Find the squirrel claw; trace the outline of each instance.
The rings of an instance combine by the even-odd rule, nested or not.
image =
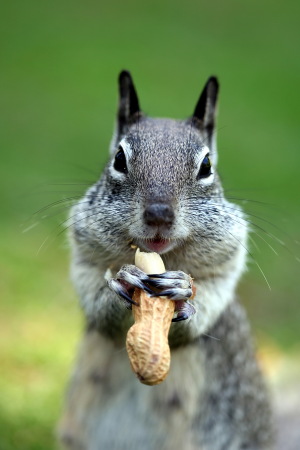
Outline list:
[[[148,275],[134,265],[124,265],[116,275],[116,279],[110,279],[108,283],[110,287],[115,293],[123,298],[130,304],[134,303],[131,297],[134,288],[139,288],[147,292],[151,297],[160,296],[165,296],[174,301],[185,301],[192,296],[192,280],[190,276],[181,271],[169,271],[159,274]]]
[[[157,289],[165,289],[165,290],[169,288],[172,289],[176,288],[185,289],[189,289],[191,288],[191,284],[190,280],[180,278],[174,279],[176,278],[159,278],[153,279],[149,278],[146,282],[148,285],[152,286]]]
[[[173,287],[175,288],[171,288],[161,291],[157,294],[151,294],[153,297],[158,295],[161,296],[165,296],[174,301],[184,301],[191,297],[192,295],[192,289],[184,289]]]
[[[181,271],[168,271],[161,274],[152,274],[148,275],[148,279],[143,282],[151,287],[156,292],[152,295],[166,296],[173,300],[177,301],[181,300],[185,300],[185,301],[193,295],[192,286],[192,278],[188,275]]]
[[[187,282],[191,282],[191,277],[184,272],[179,270],[177,271],[167,271],[161,274],[148,274],[148,277],[152,278],[169,279],[173,279],[180,280],[178,279],[189,281]]]
[[[146,274],[135,266],[133,265],[124,265],[119,271],[116,275],[116,279],[117,281],[126,283],[128,285],[133,288],[139,288],[144,290],[150,294],[152,294],[153,290],[144,283],[149,280],[148,279],[148,275]]]
[[[186,313],[183,313],[179,314],[171,320],[173,321],[171,322],[177,322],[185,320],[189,318],[189,317]]]
[[[194,307],[188,302],[182,302],[182,306],[181,304],[178,309],[175,310],[176,315],[172,320],[172,322],[177,322],[181,321],[186,320],[196,313],[196,311]]]
[[[138,305],[130,296],[127,290],[123,284],[119,281],[115,279],[110,279],[108,282],[109,287],[119,296],[126,302],[126,306],[130,309],[132,304],[139,306]]]

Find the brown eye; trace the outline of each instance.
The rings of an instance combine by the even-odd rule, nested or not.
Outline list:
[[[197,179],[201,179],[206,178],[211,175],[211,164],[209,156],[208,157],[208,153],[204,158],[201,164],[199,172],[197,176]]]
[[[122,173],[127,174],[128,172],[125,154],[123,148],[120,146],[119,145],[118,151],[115,157],[114,164],[114,169]]]

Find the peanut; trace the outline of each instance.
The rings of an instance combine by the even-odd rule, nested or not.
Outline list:
[[[126,342],[126,346],[131,365],[141,383],[148,385],[153,385],[161,383],[167,376],[170,366],[170,349],[168,343],[168,334],[175,308],[175,303],[163,297],[151,297],[141,289],[136,288],[132,299],[140,306],[132,305],[133,314],[135,321],[134,325],[128,331]],[[162,260],[157,253],[147,253],[141,252],[137,249],[135,257],[135,265],[146,273],[162,273],[166,271]]]

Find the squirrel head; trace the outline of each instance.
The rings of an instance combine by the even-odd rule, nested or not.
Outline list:
[[[221,184],[216,170],[217,154],[215,135],[216,110],[219,85],[216,77],[210,77],[206,83],[191,117],[184,120],[163,119],[147,117],[141,110],[137,93],[129,71],[122,71],[119,76],[119,101],[116,130],[110,148],[111,158],[100,180],[87,193],[83,203],[77,207],[83,219],[76,223],[75,232],[85,240],[87,236],[106,251],[120,254],[134,244],[145,250],[166,254],[178,248],[183,249],[187,244],[197,247],[202,239],[202,250],[206,259],[207,253],[217,247],[224,237],[228,240],[229,234],[233,233],[236,224],[224,206],[225,201]],[[225,258],[230,252],[230,245],[226,250],[222,244],[221,248]],[[238,245],[236,240],[231,247]]]

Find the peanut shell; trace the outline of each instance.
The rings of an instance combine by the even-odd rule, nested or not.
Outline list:
[[[126,347],[132,368],[141,382],[148,385],[155,385],[161,383],[167,376],[170,366],[170,350],[168,342],[168,335],[175,308],[175,303],[164,297],[150,297],[145,291],[136,288],[134,292],[133,299],[139,306],[132,305],[135,322],[128,332],[126,342]],[[156,253],[147,253],[141,252],[137,249],[135,260],[135,265],[146,273],[162,273],[166,271],[161,257]]]

